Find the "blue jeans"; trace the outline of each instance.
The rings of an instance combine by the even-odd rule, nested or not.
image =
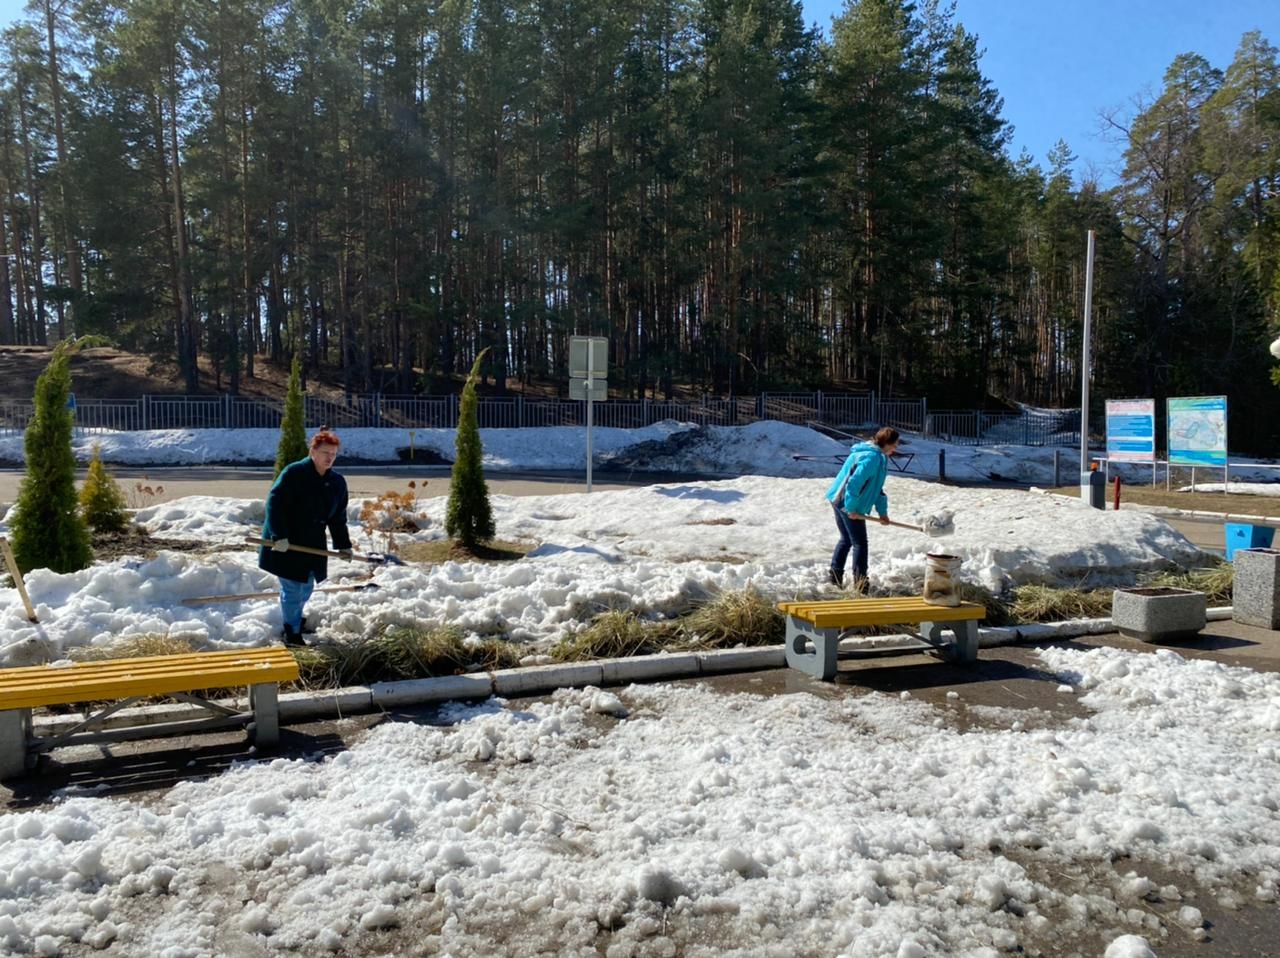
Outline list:
[[[855,520],[850,518],[837,503],[832,503],[840,536],[832,556],[831,569],[838,581],[843,581],[844,567],[851,550],[853,554],[853,573],[859,579],[866,579],[868,570],[868,540],[865,520]]]
[[[280,600],[283,624],[289,627],[296,633],[300,633],[304,606],[311,596],[315,585],[314,574],[310,574],[306,583],[280,577]]]

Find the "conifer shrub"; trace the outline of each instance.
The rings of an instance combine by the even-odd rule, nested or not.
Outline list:
[[[279,441],[274,466],[274,476],[278,476],[285,467],[308,456],[308,446],[305,428],[305,411],[303,393],[301,386],[301,359],[295,355],[292,362]]]
[[[476,384],[481,363],[488,350],[487,348],[476,357],[465,384],[461,397],[455,449],[456,453],[452,470],[450,490],[446,513],[446,534],[469,549],[494,538],[495,527],[487,486],[482,467],[482,446],[478,429]]]
[[[85,569],[93,559],[87,525],[79,512],[75,484],[75,460],[72,448],[73,413],[69,406],[71,387],[69,350],[64,343],[55,349],[49,364],[37,380],[34,398],[34,414],[24,436],[26,471],[18,495],[11,535],[13,549],[19,567],[24,573],[37,568],[47,568],[60,574]]]
[[[95,444],[86,479],[82,487],[79,498],[82,515],[86,523],[97,532],[122,532],[128,527],[129,521],[125,496],[117,481],[110,474],[101,460],[100,446]]]

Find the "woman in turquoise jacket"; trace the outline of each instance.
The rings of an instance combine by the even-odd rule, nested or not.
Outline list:
[[[883,490],[887,475],[888,457],[896,451],[900,436],[897,430],[886,427],[878,431],[871,442],[862,442],[854,445],[826,495],[834,510],[840,537],[832,556],[829,579],[832,584],[843,585],[846,560],[852,550],[855,583],[865,583],[868,570],[868,543],[865,519],[854,519],[853,515],[868,516],[874,507],[882,524],[888,524],[888,500]]]

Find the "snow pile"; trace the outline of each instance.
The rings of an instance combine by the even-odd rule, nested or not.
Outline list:
[[[775,421],[763,421],[740,427],[706,426],[668,421],[637,429],[595,428],[592,435],[597,468],[603,471],[690,473],[723,477],[747,474],[798,477],[834,476],[851,442],[833,439],[808,428]],[[95,444],[100,446],[104,462],[135,466],[272,463],[280,435],[276,429],[204,430],[162,430],[77,434],[72,444],[78,461],[89,462]],[[896,461],[913,477],[937,477],[940,452],[945,452],[947,477],[965,480],[1001,480],[1052,483],[1054,449],[1045,447],[1007,446],[972,447],[906,436],[899,450],[914,457]],[[530,470],[586,470],[585,428],[577,427],[542,427],[518,429],[481,429],[485,467],[495,471]],[[410,447],[433,453],[441,461],[452,462],[456,431],[449,429],[406,430],[390,428],[339,429],[343,441],[342,461],[397,463]],[[0,437],[0,462],[22,464],[24,457],[21,435]],[[1074,453],[1067,449],[1063,475],[1070,477]]]
[[[112,941],[133,955],[223,954],[257,949],[394,954],[400,941],[419,953],[467,955],[609,954],[924,956],[990,958],[1029,945],[1074,942],[1085,955],[1142,956],[1171,936],[1196,936],[1201,913],[1181,902],[1179,883],[1211,888],[1222,902],[1273,901],[1280,881],[1280,752],[1275,745],[1280,677],[1159,653],[1045,650],[1045,667],[1088,691],[1078,702],[1095,712],[1063,721],[1041,712],[973,708],[962,732],[944,719],[960,702],[933,707],[910,697],[718,694],[698,685],[629,687],[600,715],[597,689],[566,690],[516,709],[497,701],[450,710],[447,727],[387,722],[337,756],[246,764],[208,781],[181,783],[152,805],[69,793],[55,807],[0,816],[0,945],[15,951]],[[1054,886],[1062,868],[1097,872],[1090,894]]]
[[[350,579],[373,572],[378,591],[319,594],[308,605],[308,615],[328,635],[363,635],[389,625],[448,623],[474,635],[505,635],[519,641],[549,641],[564,635],[599,611],[621,607],[652,616],[675,616],[718,591],[754,587],[767,596],[790,597],[823,588],[836,530],[830,505],[823,499],[829,480],[750,477],[732,480],[659,485],[606,492],[535,497],[492,497],[499,539],[537,544],[524,560],[505,564],[458,563],[382,568],[330,560],[330,576]],[[15,591],[0,589],[0,664],[27,664],[32,657],[133,634],[174,632],[216,646],[260,645],[279,631],[279,607],[271,599],[193,606],[182,605],[183,598],[274,590],[277,581],[256,568],[256,551],[242,540],[260,533],[262,501],[191,496],[138,511],[136,519],[156,537],[199,541],[219,550],[198,554],[165,552],[155,559],[121,559],[66,576],[36,569],[26,580],[41,623],[27,623]],[[1071,499],[1007,490],[947,487],[893,476],[887,486],[892,516],[907,523],[950,510],[956,531],[945,539],[947,552],[962,558],[961,578],[995,589],[1028,582],[1100,585],[1132,581],[1140,572],[1200,561],[1199,551],[1160,519],[1140,511],[1099,512]],[[939,542],[916,532],[870,523],[871,573],[874,584],[914,591],[923,582],[926,555]],[[434,524],[404,539],[440,539],[444,496],[419,501]],[[385,543],[356,536],[357,547],[377,551]],[[360,500],[350,504],[349,523],[357,531]]]

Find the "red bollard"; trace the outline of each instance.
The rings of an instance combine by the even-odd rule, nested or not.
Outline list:
[[[1120,508],[1121,492],[1121,477],[1118,475],[1114,477],[1114,508],[1117,512]]]

